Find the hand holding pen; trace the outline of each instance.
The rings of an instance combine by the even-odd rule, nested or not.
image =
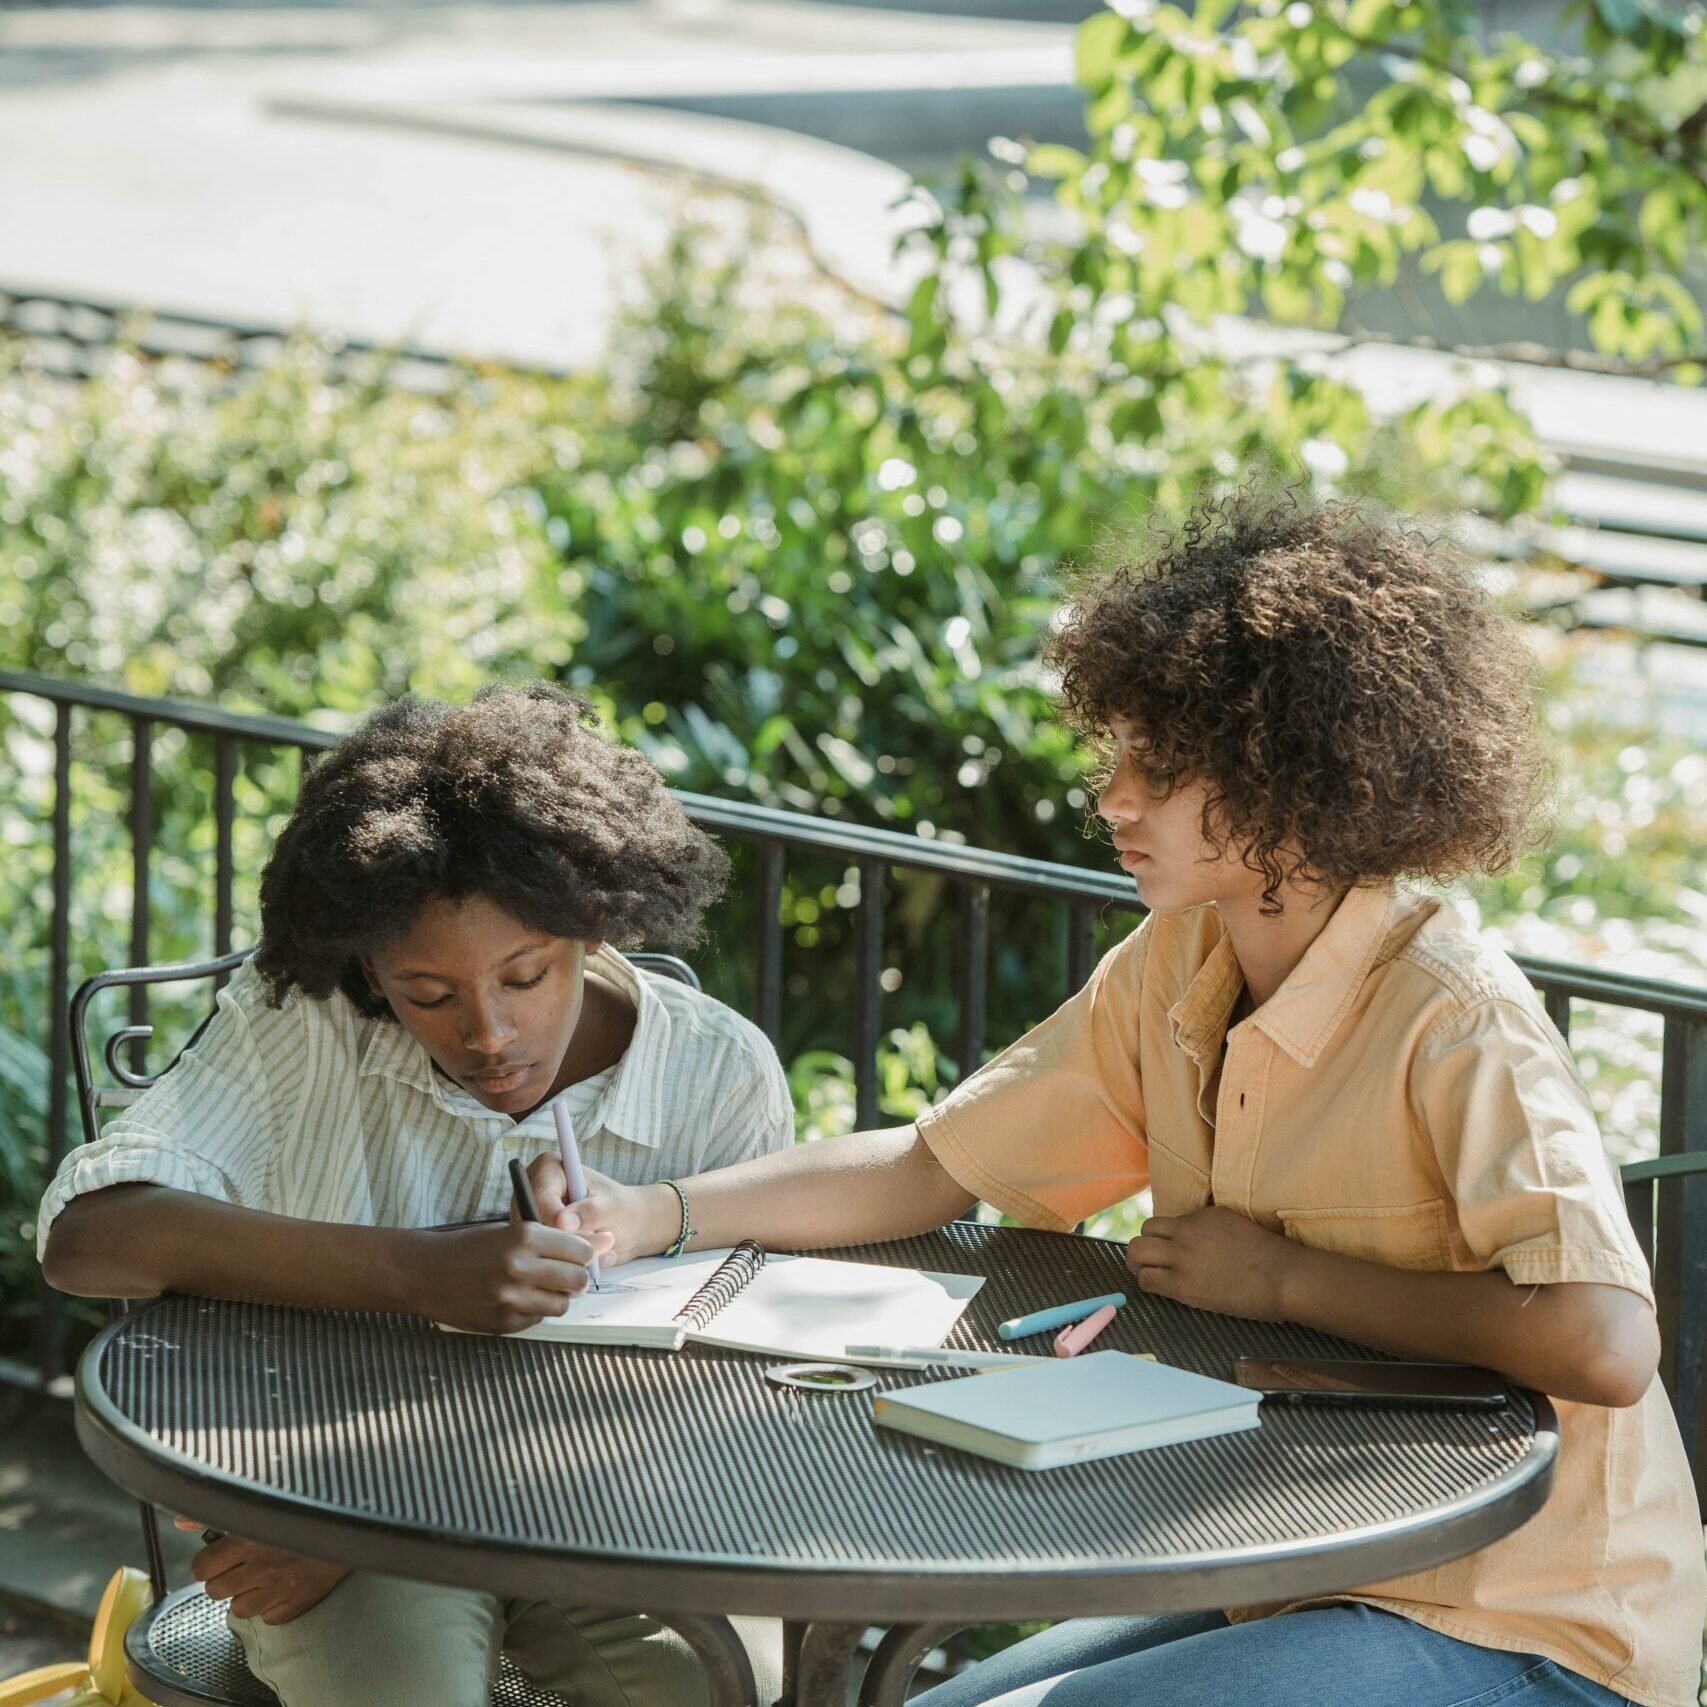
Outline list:
[[[561,1097],[551,1106],[559,1147],[560,1159],[567,1185],[568,1201],[572,1206],[588,1197],[588,1187],[570,1114],[566,1104]],[[599,1262],[595,1257],[588,1265],[592,1286],[597,1290],[602,1282]]]
[[[611,1193],[625,1193],[631,1188],[623,1188],[595,1173],[583,1171],[580,1177],[581,1192],[578,1197],[559,1153],[546,1152],[536,1157],[527,1167],[526,1173],[542,1224],[593,1238],[592,1225],[605,1226],[601,1218],[609,1207]],[[604,1279],[600,1260],[589,1265],[590,1281],[596,1290]],[[629,1260],[636,1252],[628,1249],[617,1254],[614,1261]]]
[[[521,1163],[513,1160],[508,1173],[515,1198],[511,1218],[422,1234],[432,1241],[430,1262],[419,1266],[410,1286],[413,1306],[419,1313],[467,1332],[510,1333],[562,1314],[590,1284],[589,1263],[609,1248],[609,1234],[587,1234],[543,1224]]]

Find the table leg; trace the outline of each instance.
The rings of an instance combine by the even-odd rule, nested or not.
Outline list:
[[[781,1699],[776,1707],[794,1707],[799,1674],[802,1643],[807,1626],[805,1622],[785,1620],[783,1624],[783,1641]]]
[[[859,1696],[859,1707],[902,1707],[910,1684],[919,1666],[930,1651],[966,1627],[963,1623],[896,1625],[883,1637],[866,1668]]]
[[[682,1613],[656,1614],[657,1621],[675,1630],[690,1644],[705,1666],[709,1680],[711,1707],[765,1707],[756,1701],[756,1688],[750,1660],[745,1647],[726,1618],[721,1616],[698,1616]]]
[[[806,1625],[802,1637],[795,1686],[795,1707],[846,1707],[851,1663],[867,1626],[863,1623],[847,1625],[814,1621]]]

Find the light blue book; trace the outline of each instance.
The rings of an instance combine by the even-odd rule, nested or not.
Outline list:
[[[874,1418],[881,1425],[1025,1469],[1040,1469],[1257,1427],[1261,1394],[1232,1384],[1117,1351],[1105,1351],[998,1370],[882,1394],[874,1402]]]

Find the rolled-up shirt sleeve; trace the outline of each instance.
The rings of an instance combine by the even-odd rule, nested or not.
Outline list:
[[[1149,1182],[1148,1142],[1139,1065],[1138,1014],[1151,925],[1147,922],[1106,955],[1082,990],[960,1085],[947,1099],[918,1118],[918,1131],[944,1169],[965,1189],[1026,1225],[1062,1230],[1144,1188]]]
[[[195,1193],[243,1207],[259,1207],[274,1154],[274,1111],[268,1072],[235,984],[219,993],[215,1014],[202,1038],[135,1103],[114,1117],[97,1141],[77,1147],[66,1156],[41,1201],[37,1229],[38,1260],[44,1253],[53,1222],[71,1199],[121,1183],[150,1183]],[[252,977],[246,967],[237,977],[247,985]]]
[[[1585,1282],[1615,1284],[1653,1301],[1651,1281],[1583,1084],[1562,1042],[1540,1014],[1515,998],[1503,996],[1482,1000],[1439,1026],[1424,1039],[1413,1062],[1412,1103],[1439,1161],[1465,1244],[1481,1269],[1503,1269],[1515,1283]]]

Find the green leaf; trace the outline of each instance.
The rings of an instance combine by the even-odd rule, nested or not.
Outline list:
[[[1063,144],[1053,143],[1034,146],[1027,157],[1026,170],[1031,176],[1043,179],[1068,180],[1076,178],[1082,173],[1088,164],[1087,158],[1081,151]]]
[[[1568,312],[1576,314],[1587,313],[1608,291],[1618,288],[1618,279],[1613,275],[1602,272],[1596,272],[1579,279],[1567,293],[1565,305]]]
[[[1609,293],[1601,297],[1589,319],[1591,337],[1597,349],[1604,353],[1617,354],[1622,352],[1626,325],[1623,303],[1617,295]]]
[[[1112,78],[1120,52],[1128,33],[1126,21],[1115,12],[1104,12],[1092,16],[1080,26],[1075,42],[1075,78],[1086,89],[1099,87]]]
[[[1366,38],[1374,37],[1391,23],[1394,9],[1393,0],[1354,0],[1346,15],[1346,27],[1351,34]]]
[[[1673,316],[1684,333],[1692,335],[1700,331],[1703,325],[1703,313],[1700,303],[1680,279],[1666,274],[1654,274],[1647,282],[1650,293],[1670,307]]]
[[[1132,115],[1134,110],[1134,96],[1132,87],[1123,80],[1110,82],[1089,104],[1086,110],[1086,125],[1092,136],[1105,136]]]
[[[51,1066],[48,1057],[37,1044],[0,1026],[0,1082],[13,1092],[32,1113],[46,1117]]]
[[[907,309],[907,317],[914,329],[921,329],[935,321],[940,275],[934,271],[925,275],[914,288]]]
[[[1438,272],[1441,288],[1448,301],[1456,304],[1464,302],[1480,288],[1484,280],[1484,272],[1479,245],[1466,241],[1457,241],[1440,246],[1430,258],[1431,267]]]
[[[1661,182],[1643,197],[1638,217],[1638,231],[1658,251],[1668,266],[1679,268],[1684,264],[1686,226],[1677,186],[1669,182]]]

